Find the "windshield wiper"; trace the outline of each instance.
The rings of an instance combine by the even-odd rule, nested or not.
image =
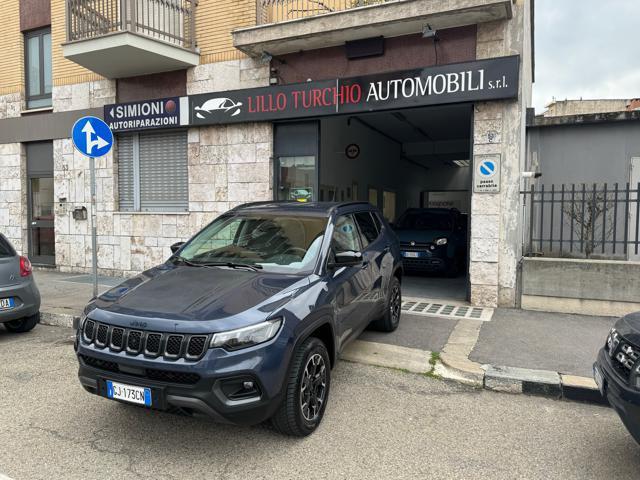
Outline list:
[[[262,265],[231,262],[213,262],[209,263],[198,263],[192,264],[198,266],[213,267],[217,267],[222,266],[230,268],[246,268],[250,269],[254,271],[258,271],[263,269]]]
[[[193,266],[196,267],[201,265],[192,262],[179,255],[174,255],[173,257],[176,261],[181,262],[189,266]]]
[[[207,263],[203,262],[202,263],[190,261],[179,255],[175,255],[174,259],[185,264],[189,266],[196,267],[217,267],[240,268],[246,268],[254,271],[258,271],[263,269],[262,265],[255,264],[251,264],[232,262],[211,262]]]

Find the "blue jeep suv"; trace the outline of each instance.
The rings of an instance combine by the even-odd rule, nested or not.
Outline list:
[[[397,238],[379,212],[367,203],[324,203],[270,202],[243,205],[220,216],[185,243],[172,245],[173,254],[166,262],[120,284],[88,304],[79,323],[75,348],[79,362],[79,380],[85,389],[94,394],[155,409],[205,414],[221,422],[252,425],[270,419],[280,433],[301,436],[310,434],[320,424],[328,399],[332,367],[342,349],[369,325],[384,331],[396,330],[400,318],[402,266]]]

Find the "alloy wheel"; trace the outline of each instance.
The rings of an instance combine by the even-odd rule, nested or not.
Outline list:
[[[389,306],[392,325],[393,324],[397,323],[399,320],[401,309],[401,297],[400,290],[399,286],[395,285],[391,293],[390,306]]]
[[[301,382],[300,391],[300,405],[303,417],[310,422],[317,421],[325,401],[326,391],[327,374],[325,361],[322,355],[315,353],[308,360],[305,366]]]

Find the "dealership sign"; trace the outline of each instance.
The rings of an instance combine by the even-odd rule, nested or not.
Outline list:
[[[443,104],[517,98],[519,79],[519,56],[498,58],[412,70],[359,77],[310,82],[195,95],[189,97],[190,112],[189,124],[194,125],[219,124],[258,121],[266,121],[354,113]]]
[[[104,119],[112,131],[118,131],[139,130],[157,128],[173,128],[188,124],[188,102],[186,97],[173,97],[109,105],[104,106]]]

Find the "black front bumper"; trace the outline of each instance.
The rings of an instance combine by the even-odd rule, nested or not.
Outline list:
[[[419,250],[415,248],[405,247],[401,247],[403,264],[404,268],[408,271],[433,272],[441,272],[446,271],[453,260],[448,258],[446,255],[446,249],[443,251],[439,250],[433,251],[426,249]],[[405,256],[404,252],[411,254],[416,254],[420,256],[418,257]]]
[[[597,360],[594,365],[600,372],[604,380],[604,384],[602,387],[603,394],[610,404],[617,412],[626,428],[637,442],[640,443],[640,390],[629,386],[625,379],[620,376],[612,365],[610,358],[604,348],[599,351]]]
[[[256,377],[247,372],[238,372],[233,375],[216,378],[199,378],[195,383],[187,384],[153,380],[145,377],[112,372],[90,366],[81,358],[79,358],[79,380],[86,391],[108,399],[106,381],[108,380],[128,385],[150,388],[151,392],[151,408],[156,410],[208,416],[216,422],[240,425],[252,425],[260,423],[272,417],[280,403],[280,396],[267,398]],[[223,391],[224,382],[232,381],[239,378],[255,381],[259,393],[257,397],[237,400],[230,400]]]

